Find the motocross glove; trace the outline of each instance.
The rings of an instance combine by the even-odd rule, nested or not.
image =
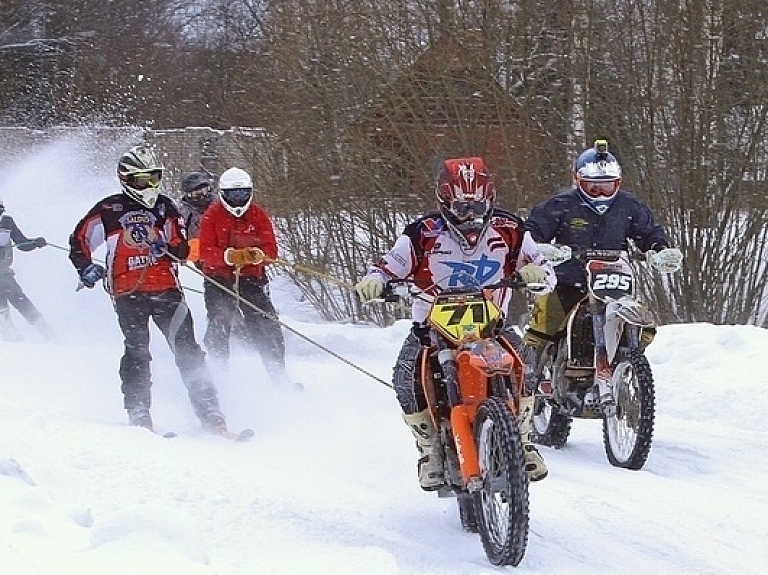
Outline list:
[[[679,249],[675,248],[665,248],[658,252],[650,250],[646,253],[646,261],[655,269],[663,273],[670,274],[678,271],[682,266],[683,255]]]
[[[166,254],[167,247],[167,243],[161,238],[157,238],[151,242],[150,247],[150,254],[156,259],[161,257]]]
[[[80,270],[79,274],[82,285],[90,289],[94,287],[96,283],[104,277],[106,272],[105,268],[98,264],[92,263]]]
[[[37,248],[42,248],[46,246],[47,242],[45,238],[43,237],[36,237],[34,241],[34,246]]]
[[[259,248],[253,247],[239,249],[229,248],[225,251],[224,258],[226,263],[231,266],[240,267],[247,265],[256,265],[262,263],[265,258],[265,253]]]
[[[372,274],[366,276],[355,285],[355,290],[361,302],[365,303],[366,302],[380,297],[383,293],[385,285],[385,281],[377,274]]]
[[[546,243],[541,243],[537,245],[542,256],[548,260],[554,267],[572,258],[572,248],[567,245],[557,245]]]
[[[521,280],[527,284],[532,284],[530,283],[539,284],[546,283],[547,275],[546,271],[543,267],[530,263],[517,270]]]

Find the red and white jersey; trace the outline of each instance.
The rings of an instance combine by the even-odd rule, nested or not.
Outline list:
[[[537,245],[524,230],[524,224],[521,218],[505,210],[495,208],[491,216],[490,223],[471,251],[464,250],[439,212],[428,213],[407,226],[390,251],[381,258],[370,270],[368,274],[380,274],[384,280],[412,278],[418,288],[431,296],[445,289],[461,287],[481,287],[511,276],[518,269],[528,263],[539,265],[546,269],[548,290],[553,289],[556,284],[556,276],[552,267],[540,253]],[[416,322],[424,322],[431,303],[415,297],[412,307],[412,319]],[[506,288],[495,290],[492,300],[505,311],[512,296],[512,290]]]
[[[119,193],[100,200],[76,226],[70,237],[70,259],[79,272],[92,262],[92,252],[106,242],[107,291],[114,297],[133,292],[157,293],[173,289],[180,289],[176,263],[168,257],[153,257],[150,252],[150,244],[159,238],[166,242],[166,250],[177,258],[182,259],[189,253],[183,221],[172,199],[160,194],[153,208],[148,208],[125,194]]]

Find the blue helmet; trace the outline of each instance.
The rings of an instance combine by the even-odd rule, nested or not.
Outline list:
[[[594,146],[582,152],[573,164],[573,177],[580,192],[589,205],[599,213],[605,212],[621,186],[622,180],[622,171],[619,163],[615,156],[608,151],[608,144],[606,140],[595,140]]]

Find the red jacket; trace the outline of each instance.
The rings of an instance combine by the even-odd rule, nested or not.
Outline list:
[[[265,253],[266,257],[273,260],[277,258],[277,244],[272,223],[266,211],[255,203],[251,204],[246,212],[239,218],[234,216],[219,202],[214,202],[206,211],[200,223],[199,240],[199,250],[203,273],[218,278],[234,279],[234,267],[227,264],[224,259],[224,253],[227,248],[235,248],[258,247]],[[242,268],[241,277],[264,278],[264,264],[259,265],[249,265]]]

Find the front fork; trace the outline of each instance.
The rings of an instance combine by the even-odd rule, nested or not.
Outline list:
[[[599,393],[601,397],[611,393],[611,370],[607,354],[605,334],[604,330],[605,326],[605,305],[597,305],[597,302],[592,302],[592,314],[593,333],[595,345],[594,352],[594,358],[595,378],[598,385]]]
[[[459,462],[462,477],[466,486],[470,488],[477,486],[480,473],[478,455],[474,440],[472,414],[468,406],[463,404],[458,389],[458,369],[455,350],[449,348],[439,341],[438,361],[444,377],[450,410],[451,430]]]

